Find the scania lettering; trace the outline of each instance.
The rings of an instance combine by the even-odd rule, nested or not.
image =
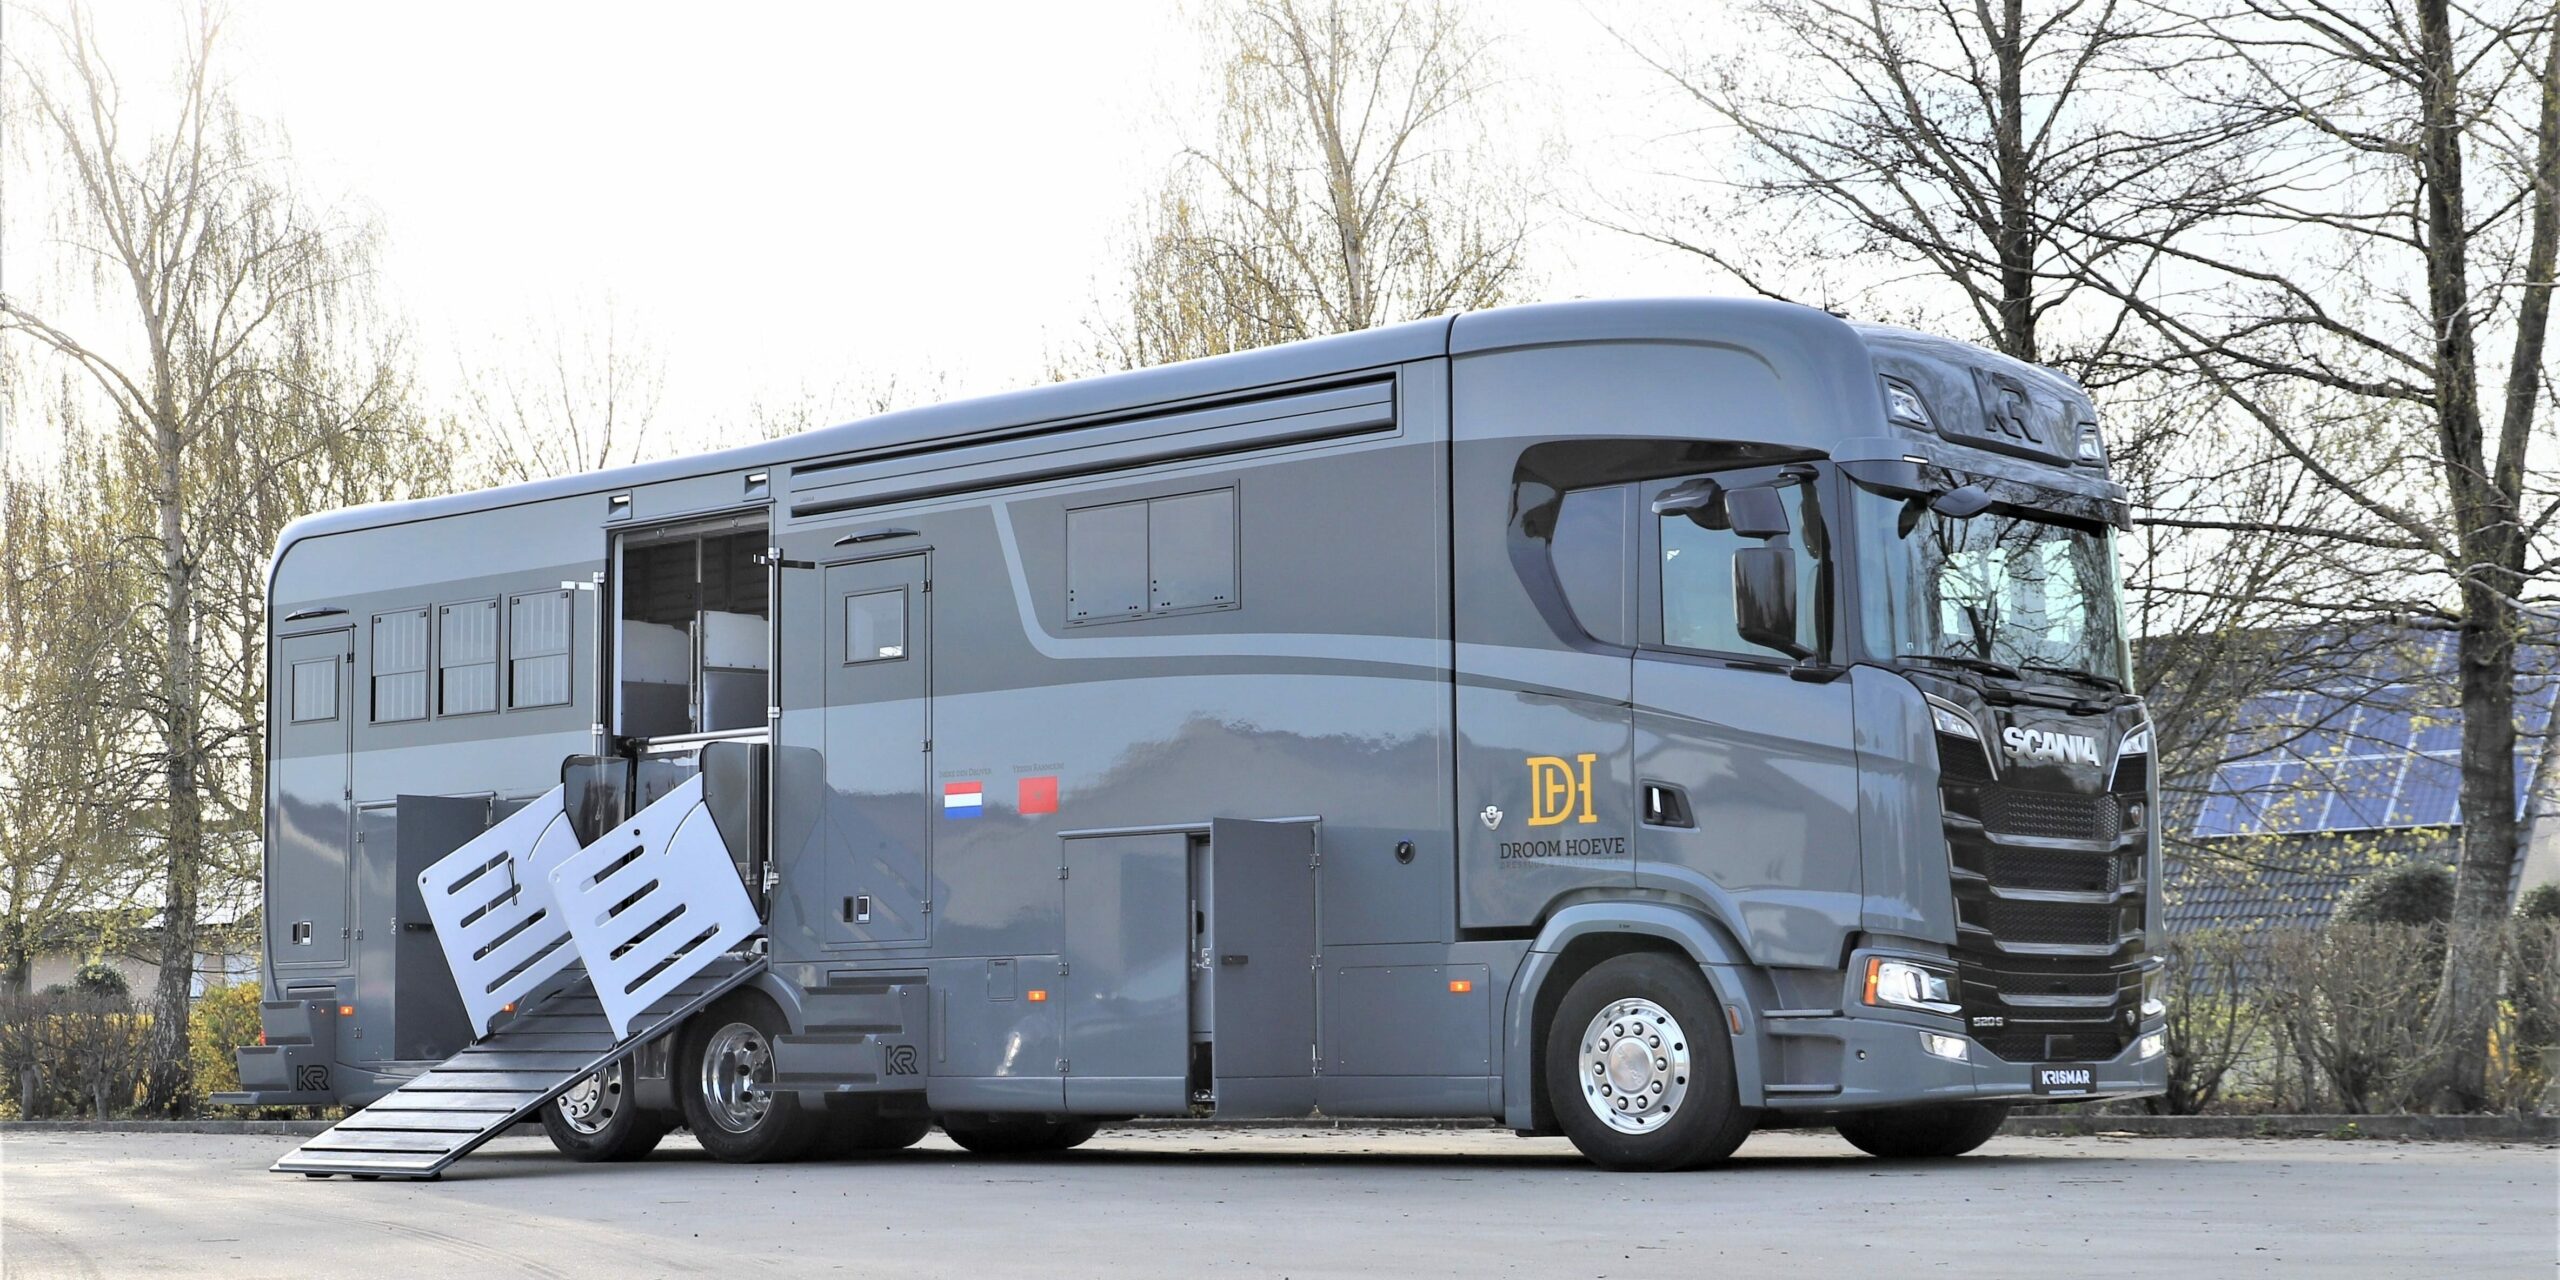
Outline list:
[[[282,536],[270,579],[263,1042],[240,1049],[243,1103],[351,1107],[279,1170],[427,1178],[526,1118],[577,1159],[633,1159],[678,1126],[728,1162],[900,1148],[935,1128],[983,1154],[1061,1150],[1132,1117],[1478,1117],[1570,1140],[1608,1168],[1667,1171],[1720,1161],[1756,1127],[1829,1126],[1884,1156],[1954,1156],[1986,1140],[2011,1104],[2052,1094],[2129,1098],[2162,1091],[2152,736],[2131,685],[2113,542],[2126,513],[2088,397],[2065,376],[1959,344],[1773,302],[1695,299],[1506,308],[896,413],[725,452],[303,519]]]

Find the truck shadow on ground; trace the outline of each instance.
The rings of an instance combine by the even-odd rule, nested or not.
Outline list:
[[[1552,1173],[1612,1177],[1573,1152],[1527,1149],[1516,1152],[1429,1152],[1362,1150],[1353,1145],[1333,1150],[1223,1150],[1215,1145],[1133,1151],[1102,1146],[1051,1155],[990,1157],[950,1149],[922,1148],[860,1157],[806,1160],[786,1165],[725,1165],[689,1144],[661,1149],[633,1166],[579,1164],[546,1150],[483,1151],[447,1170],[445,1179],[610,1176],[625,1168],[680,1168],[740,1177],[789,1176],[793,1171],[898,1174],[1011,1171],[1042,1175],[1071,1175],[1080,1170],[1158,1170],[1170,1174],[1202,1169],[1438,1170],[1453,1173]],[[1687,1173],[1689,1177],[1750,1176],[1781,1172],[1829,1173],[1843,1175],[1915,1175],[1963,1170],[1980,1173],[2049,1166],[2058,1161],[2115,1163],[2140,1158],[2131,1153],[2052,1152],[1969,1156],[1957,1161],[1890,1161],[1847,1151],[1836,1154],[1754,1154],[1747,1145],[1723,1166]]]

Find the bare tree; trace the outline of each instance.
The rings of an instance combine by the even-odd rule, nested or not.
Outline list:
[[[381,380],[348,370],[366,355],[335,345],[349,317],[362,311],[371,240],[364,231],[318,214],[294,192],[276,140],[238,113],[214,71],[221,16],[205,7],[190,15],[166,119],[135,128],[118,77],[87,13],[75,6],[59,14],[14,10],[13,18],[38,36],[9,50],[9,86],[29,125],[17,135],[29,163],[49,163],[65,186],[49,247],[68,267],[61,275],[94,286],[55,297],[0,293],[0,334],[20,339],[78,377],[110,426],[99,452],[131,488],[136,519],[118,533],[150,562],[152,607],[123,633],[158,786],[130,837],[152,850],[160,921],[145,1108],[175,1111],[190,1097],[186,1018],[203,901],[218,846],[255,828],[255,775],[234,766],[256,733],[257,642],[222,640],[256,630],[233,619],[249,605],[223,578],[311,496],[285,487],[306,463],[352,440],[348,423],[378,415],[346,398],[371,396]]]
[[[461,426],[479,439],[488,480],[507,484],[578,473],[649,459],[665,374],[665,361],[621,307],[609,300],[572,319],[554,319],[531,334],[491,340],[486,355],[462,371]]]
[[[2456,908],[2434,1030],[2447,1047],[2439,1089],[2450,1105],[2480,1104],[2497,982],[2497,936],[2518,843],[2516,647],[2560,566],[2552,524],[2560,504],[2551,440],[2534,425],[2554,373],[2547,338],[2560,238],[2560,50],[2553,8],[2539,0],[2461,7],[2444,0],[2415,0],[2409,7],[2253,0],[2208,4],[2155,0],[2200,69],[2185,89],[2253,117],[2249,147],[2226,156],[2226,185],[2181,210],[2176,237],[2080,224],[2095,243],[2073,267],[2128,308],[2158,339],[2164,360],[2211,390],[2320,492],[2330,512],[2318,522],[2227,519],[2209,526],[2234,535],[2288,539],[2357,568],[2356,609],[2379,606],[2456,631],[2463,736],[2462,829]],[[2127,250],[2158,269],[2124,273]]]
[[[2139,280],[2175,203],[2220,181],[2209,160],[2235,123],[2224,113],[2162,102],[2144,15],[2127,0],[1993,0],[1965,7],[1926,0],[1739,0],[1732,13],[1752,38],[1738,43],[1720,28],[1714,54],[1694,55],[1653,14],[1610,22],[1614,35],[1701,116],[1700,153],[1674,160],[1698,196],[1663,210],[1606,212],[1599,221],[1711,262],[1760,294],[1831,305],[1863,300],[1863,309],[1968,334],[2017,359],[2058,364],[2097,384],[2119,364],[2123,308],[2081,278],[2092,263]]]
[[[1484,120],[1495,85],[1486,42],[1457,10],[1433,0],[1221,0],[1206,22],[1224,72],[1219,108],[1209,135],[1188,145],[1163,189],[1144,208],[1128,273],[1125,310],[1097,324],[1095,364],[1131,368],[1496,304],[1508,298],[1523,280],[1530,193],[1495,160]]]

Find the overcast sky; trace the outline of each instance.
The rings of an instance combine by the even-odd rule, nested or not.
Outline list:
[[[324,0],[241,0],[226,34],[231,88],[244,110],[283,125],[309,191],[379,221],[384,295],[409,321],[429,392],[447,393],[464,363],[521,358],[527,332],[595,323],[609,304],[666,362],[662,431],[738,417],[746,402],[938,371],[955,391],[995,390],[1039,379],[1051,353],[1070,345],[1111,273],[1132,209],[1168,167],[1205,83],[1199,32],[1168,2],[720,6],[617,4],[444,3],[414,7]],[[1512,136],[1563,158],[1555,177],[1567,194],[1641,184],[1642,142],[1683,122],[1656,125],[1650,81],[1580,4],[1482,4],[1509,72]],[[1700,267],[1553,212],[1534,245],[1540,297],[1725,290]],[[165,78],[178,9],[133,0],[99,8],[129,81]],[[29,245],[22,208],[8,249],[22,289]]]

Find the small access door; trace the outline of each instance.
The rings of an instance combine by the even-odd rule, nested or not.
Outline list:
[[[776,932],[802,932],[823,949],[922,943],[927,939],[931,825],[929,797],[929,622],[926,555],[910,554],[806,568],[783,566],[779,637],[782,711],[773,764],[773,856],[783,865],[772,917]]]
[[[1224,1118],[1304,1115],[1315,1107],[1316,977],[1315,891],[1317,832],[1314,823],[1220,819],[1212,822],[1207,926],[1201,965],[1219,1011],[1211,1051],[1217,1115]]]
[[[274,646],[269,711],[273,750],[268,789],[267,906],[272,965],[275,972],[340,968],[348,958],[351,864],[354,835],[351,790],[351,727],[353,719],[352,628],[278,638]]]

